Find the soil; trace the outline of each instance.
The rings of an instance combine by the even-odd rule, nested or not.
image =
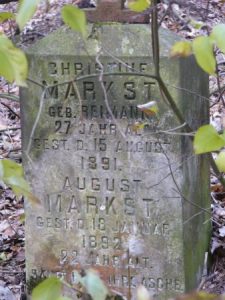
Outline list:
[[[25,239],[24,234],[24,207],[23,198],[16,198],[12,191],[2,183],[0,183],[0,286],[7,286],[14,294],[17,300],[21,299],[25,299],[25,258],[24,243]],[[181,0],[171,1],[165,0],[158,4],[159,16],[160,22],[162,27],[167,28],[187,39],[192,39],[200,34],[205,34],[212,29],[215,24],[221,23],[225,23],[225,3],[221,0],[211,0],[187,1]],[[225,191],[216,177],[212,173],[211,180],[212,218],[213,230],[209,255],[211,262],[211,266],[199,286],[199,290],[204,290],[210,293],[220,294],[225,293]],[[64,4],[77,4],[83,7],[92,6],[94,2],[92,3],[87,0],[80,1],[64,0],[51,0],[40,4],[33,18],[27,25],[23,32],[19,33],[18,29],[14,21],[7,21],[0,24],[0,32],[4,32],[8,36],[20,47],[24,49],[39,39],[42,38],[62,25],[60,10]],[[13,84],[8,84],[2,77],[0,80],[0,159],[9,158],[18,162],[22,162],[21,149],[20,112],[18,92],[18,87]],[[223,97],[225,96],[218,91],[217,81],[214,77],[210,77],[210,103],[211,107],[210,114],[212,124],[217,128],[222,128],[225,124],[225,108],[223,104]],[[220,85],[223,87],[225,83],[225,55],[217,51],[217,58],[219,65],[219,77]],[[13,2],[5,5],[0,5],[0,11],[10,11],[15,12],[18,4]],[[7,99],[5,94],[10,95],[11,99]]]

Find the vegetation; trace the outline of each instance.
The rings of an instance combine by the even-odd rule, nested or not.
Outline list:
[[[191,41],[182,41],[175,44],[171,50],[171,56],[179,56],[186,57],[193,54],[200,67],[207,73],[218,77],[215,53],[215,48],[225,53],[225,24],[215,25],[212,31],[205,36],[200,36]],[[0,75],[4,76],[9,82],[14,82],[20,86],[26,86],[26,81],[28,68],[25,54],[20,49],[16,48],[10,40],[4,34],[0,34]],[[169,102],[174,113],[182,124],[186,122],[181,114],[160,75],[159,62],[158,35],[157,13],[156,6],[158,1],[140,0],[135,0],[129,3],[129,8],[134,11],[141,12],[150,8],[152,19],[152,32],[153,48],[155,67],[155,76],[161,90]],[[0,160],[0,179],[13,189],[16,195],[25,195],[28,199],[34,203],[38,203],[38,199],[35,198],[30,191],[29,187],[23,176],[23,171],[21,166],[10,160]],[[221,150],[225,145],[225,134],[217,132],[212,125],[204,125],[198,129],[194,136],[193,145],[196,154],[199,154]],[[88,270],[84,276],[77,273],[77,279],[82,288],[76,291],[81,294],[86,293],[90,295],[93,300],[103,300],[110,296],[110,293],[105,285],[93,270]],[[68,298],[61,296],[62,285],[75,289],[56,277],[50,277],[39,284],[34,289],[32,295],[32,300],[68,300]],[[17,15],[15,15],[10,12],[0,12],[0,21],[2,22],[8,19],[15,19],[21,31],[27,22],[33,15],[40,0],[23,0],[19,2]],[[74,30],[78,31],[82,35],[83,39],[87,38],[86,22],[85,13],[76,7],[71,5],[65,5],[62,10],[62,17],[65,23]],[[221,151],[215,161],[211,158],[211,165],[218,176],[221,172],[225,172],[225,152]],[[137,291],[137,296],[138,300],[146,300],[150,298],[149,294],[144,287],[140,287]],[[150,103],[143,107],[152,113],[156,113],[155,103]],[[184,128],[187,133],[192,133],[191,127],[187,124]],[[202,298],[210,298],[204,294],[197,294]],[[138,125],[143,127],[143,124]],[[224,184],[223,178],[222,183]],[[192,298],[197,299],[197,297]]]

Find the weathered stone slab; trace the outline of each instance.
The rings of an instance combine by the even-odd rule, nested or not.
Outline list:
[[[27,277],[54,274],[64,278],[72,283],[76,280],[74,270],[93,268],[99,270],[101,276],[113,290],[128,295],[129,289],[133,292],[140,283],[144,285],[161,300],[194,288],[200,280],[205,252],[208,246],[210,223],[205,221],[210,217],[198,207],[209,209],[209,172],[206,157],[194,156],[189,138],[162,132],[180,125],[161,94],[156,81],[148,74],[153,74],[150,34],[148,25],[125,25],[113,24],[100,26],[95,33],[98,39],[89,38],[85,49],[79,35],[63,28],[40,41],[28,51],[30,68],[28,87],[21,90],[23,156],[27,179],[31,182],[34,194],[40,198],[42,204],[39,208],[26,203],[26,247]],[[208,103],[203,96],[207,96],[208,79],[196,65],[193,59],[169,59],[169,49],[177,38],[168,31],[162,31],[160,36],[161,50],[161,69],[162,75],[185,118],[194,129],[208,121]],[[156,101],[159,107],[159,117],[144,115],[136,106],[152,100]],[[146,123],[145,127],[134,130],[135,122]],[[55,85],[45,91],[46,85]]]

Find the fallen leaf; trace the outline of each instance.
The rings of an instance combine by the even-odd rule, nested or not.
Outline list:
[[[0,233],[3,233],[9,226],[10,228],[10,225],[7,220],[4,220],[4,221],[0,223]]]
[[[211,246],[211,250],[210,248],[212,255],[214,253],[216,249],[220,248],[220,247],[224,245],[215,238],[213,238],[212,241]]]
[[[221,237],[225,237],[225,226],[221,226],[223,227],[219,228],[219,234]]]
[[[144,104],[138,105],[137,104],[137,108],[144,112],[147,115],[152,116],[157,115],[158,111],[158,107],[156,101],[151,101]]]

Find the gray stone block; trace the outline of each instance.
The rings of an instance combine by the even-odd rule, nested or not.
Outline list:
[[[144,285],[161,300],[195,288],[201,278],[205,251],[209,248],[210,216],[202,208],[210,211],[209,192],[209,170],[207,156],[194,156],[190,138],[164,132],[180,125],[160,91],[157,82],[154,78],[149,25],[129,25],[111,24],[97,27],[97,39],[89,38],[85,46],[79,35],[63,28],[40,41],[28,50],[30,69],[28,87],[21,89],[23,160],[27,178],[32,186],[33,192],[41,201],[42,205],[38,207],[26,202],[26,256],[28,277],[55,274],[72,283],[76,281],[74,270],[95,268],[110,287],[126,296],[140,284]],[[208,90],[208,78],[197,66],[193,58],[173,59],[169,57],[170,48],[177,38],[174,34],[163,30],[160,35],[161,74],[184,117],[194,130],[208,122]],[[156,100],[159,108],[159,116],[147,116],[137,109],[137,105]],[[135,122],[145,123],[145,127],[134,130]],[[45,91],[46,85],[55,85]]]

